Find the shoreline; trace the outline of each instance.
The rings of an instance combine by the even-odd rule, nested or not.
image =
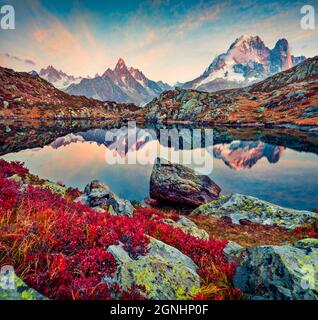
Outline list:
[[[193,121],[171,120],[163,122],[156,122],[143,120],[133,119],[114,118],[92,117],[83,117],[71,118],[67,117],[63,118],[59,117],[40,117],[8,116],[0,116],[0,120],[8,120],[21,121],[25,120],[34,121],[65,121],[69,122],[78,121],[115,121],[119,123],[126,123],[130,121],[136,121],[137,124],[169,125],[188,125],[211,126],[221,127],[238,128],[258,128],[275,129],[279,128],[288,129],[297,129],[301,131],[316,132],[318,133],[318,125],[302,125],[291,123],[230,123],[217,122],[199,121]]]

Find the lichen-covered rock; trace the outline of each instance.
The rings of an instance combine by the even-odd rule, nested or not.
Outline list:
[[[247,298],[253,299],[258,298],[280,300],[318,300],[318,239],[306,239],[297,242],[292,245],[278,246],[264,246],[247,248],[241,252],[240,261],[233,279],[234,286],[239,288],[246,294]]]
[[[202,204],[207,203],[217,198],[221,190],[219,186],[215,183],[207,176],[203,175],[199,175],[192,169],[179,164],[174,164],[168,161],[158,158],[154,165],[150,180],[150,197],[156,199],[159,201],[191,206],[198,206]]]
[[[61,195],[65,195],[67,188],[66,187],[54,182],[48,181],[46,181],[42,186],[42,187],[50,190],[51,192],[60,194]]]
[[[150,238],[149,251],[145,256],[140,256],[135,260],[131,258],[121,245],[112,245],[107,250],[113,254],[119,265],[116,273],[114,277],[111,281],[115,281],[125,289],[129,289],[133,284],[144,286],[146,290],[145,297],[158,300],[189,299],[196,295],[200,290],[200,279],[197,273],[197,266],[191,259],[180,252],[179,250],[153,238]],[[109,282],[111,279],[104,279]]]
[[[118,215],[123,215],[132,216],[134,209],[130,201],[123,199],[119,197],[114,193],[110,191],[107,185],[97,180],[94,180],[86,186],[84,191],[84,195],[82,195],[75,200],[75,202],[80,202],[93,208],[97,211],[102,211],[105,209],[109,208],[111,214]]]
[[[244,247],[233,241],[228,241],[227,245],[226,246],[223,251],[225,255],[229,261],[232,261],[239,257],[240,253],[244,250]]]
[[[13,273],[13,274],[10,275],[10,284],[8,284],[8,280],[6,275],[2,274],[0,274],[0,300],[47,300],[49,299],[45,297],[33,289],[29,288],[22,280]]]
[[[307,211],[303,211],[286,208],[264,201],[254,197],[237,194],[223,195],[219,199],[194,209],[193,214],[198,214],[211,215],[217,217],[230,217],[233,223],[239,223],[241,219],[247,219],[247,220],[265,225],[275,225],[289,229],[293,229],[301,225],[314,223],[318,218],[318,213]]]
[[[174,228],[178,228],[182,230],[182,231],[186,233],[202,239],[205,240],[209,240],[209,236],[207,232],[205,230],[198,228],[198,227],[195,223],[188,219],[183,216],[182,216],[176,221],[175,221],[171,219],[164,219],[163,222],[168,224],[174,227]]]
[[[15,174],[13,175],[12,176],[8,178],[8,180],[16,182],[21,185],[23,184],[23,180],[19,175]]]
[[[108,201],[108,205],[111,206],[116,215],[123,215],[132,216],[134,211],[134,208],[130,201],[123,199],[119,197],[115,194],[113,193],[111,193]]]
[[[85,193],[87,202],[89,206],[94,207],[100,206],[107,203],[107,199],[108,200],[110,196],[110,192],[109,187],[105,184],[97,180],[93,180],[93,181],[86,185],[84,192]]]

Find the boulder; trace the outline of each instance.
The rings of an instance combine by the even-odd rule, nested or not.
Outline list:
[[[198,238],[200,238],[204,240],[209,240],[209,235],[205,230],[198,228],[198,227],[195,223],[183,216],[182,216],[176,221],[175,221],[171,219],[163,219],[162,221],[174,227],[174,228],[178,228],[182,230],[184,232],[188,234],[190,234]]]
[[[114,211],[116,215],[123,215],[132,216],[134,211],[134,208],[130,201],[123,199],[119,197],[115,194],[113,193],[112,192],[108,201],[108,205],[111,206]]]
[[[219,186],[211,180],[208,176],[202,175],[198,175],[195,171],[180,164],[174,164],[158,158],[155,163],[153,169],[150,180],[150,197],[159,201],[178,204],[195,207],[209,202],[218,198],[221,190]]]
[[[318,104],[317,104],[315,105],[314,105],[306,109],[305,110],[302,115],[301,117],[304,118],[310,118],[317,117],[318,115]]]
[[[65,195],[67,191],[67,189],[66,187],[54,182],[50,181],[45,181],[45,182],[42,186],[42,187],[50,190],[51,192],[56,193],[61,195]]]
[[[243,250],[244,250],[244,247],[233,241],[228,241],[227,245],[226,246],[223,251],[229,262],[233,262],[237,260],[236,258],[238,258]]]
[[[0,277],[0,300],[48,300],[48,299],[33,289],[29,288],[14,272],[9,275],[10,278],[8,278],[8,273],[6,273],[2,270]]]
[[[282,207],[259,199],[254,197],[237,194],[223,195],[218,199],[195,209],[191,214],[198,214],[211,215],[215,217],[229,217],[233,223],[239,224],[243,219],[258,223],[265,225],[275,225],[289,229],[293,229],[301,225],[314,223],[318,218],[318,213],[307,211],[296,210]]]
[[[134,208],[130,202],[130,201],[123,199],[119,197],[114,193],[110,191],[107,185],[97,180],[94,180],[86,186],[84,191],[84,195],[81,196],[76,199],[75,202],[80,202],[91,207],[97,211],[102,211],[109,208],[110,213],[114,215],[121,215],[133,216]]]
[[[188,257],[175,248],[153,238],[150,238],[149,251],[145,256],[140,256],[135,260],[131,258],[121,245],[112,245],[107,250],[112,253],[118,264],[118,269],[113,279],[105,278],[105,281],[113,283],[116,282],[125,289],[129,289],[133,284],[144,286],[146,290],[145,297],[157,300],[175,300],[190,299],[200,292],[200,279],[197,273],[197,265]]]
[[[85,186],[84,192],[86,196],[87,202],[91,207],[95,207],[100,206],[105,204],[106,206],[108,200],[110,196],[110,192],[109,187],[105,184],[97,180],[94,180]]]
[[[318,300],[318,239],[303,239],[291,245],[277,246],[263,246],[246,248],[241,253],[239,259],[239,264],[237,268],[233,280],[234,287],[240,288],[247,298],[253,299],[288,300]]]

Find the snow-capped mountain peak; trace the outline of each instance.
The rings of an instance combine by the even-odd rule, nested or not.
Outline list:
[[[278,40],[275,46],[272,50],[268,48],[259,36],[253,36],[243,35],[235,40],[230,46],[226,53],[222,53],[216,57],[202,75],[192,81],[185,83],[183,87],[187,89],[196,89],[204,91],[214,91],[236,87],[241,87],[263,79],[275,73],[286,70],[298,63],[303,61],[304,57],[295,57],[291,56],[288,41],[285,39]]]
[[[54,67],[50,64],[48,67],[40,69],[39,76],[52,84],[57,88],[59,89],[63,89],[74,83],[78,83],[84,78],[80,77],[74,77],[73,75],[69,75],[62,71],[63,70],[58,70]]]

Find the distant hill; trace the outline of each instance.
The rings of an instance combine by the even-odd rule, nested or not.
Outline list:
[[[84,97],[71,96],[57,89],[51,84],[37,75],[36,73],[16,72],[10,69],[0,67],[0,117],[14,117],[37,118],[91,118],[111,118],[122,117],[126,114],[137,110],[139,108],[132,104],[125,104],[108,101],[104,102]]]

